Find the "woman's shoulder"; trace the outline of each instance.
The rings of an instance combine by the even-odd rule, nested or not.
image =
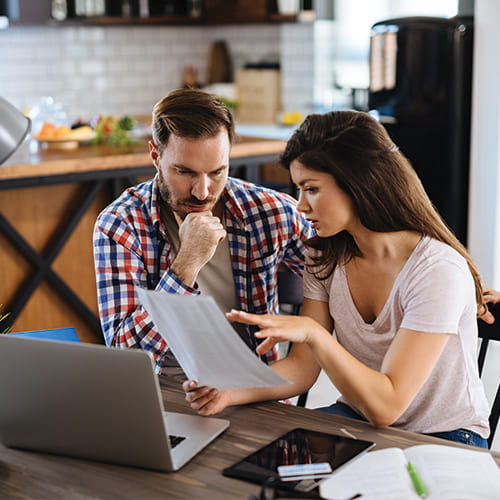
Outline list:
[[[305,261],[304,276],[304,290],[309,292],[313,290],[320,291],[325,296],[329,295],[332,287],[334,286],[339,286],[338,279],[338,273],[342,266],[338,265],[332,270],[329,266],[322,265],[315,262],[314,258],[321,255],[321,251],[310,247],[307,250]]]
[[[443,259],[447,261],[463,264],[467,264],[466,260],[458,251],[448,244],[428,236],[424,236],[416,249],[417,256],[421,259],[433,262]]]
[[[455,249],[448,244],[425,235],[415,249],[414,253],[411,258],[411,264],[408,270],[410,274],[423,277],[424,275],[428,276],[433,273],[436,273],[436,277],[445,273],[471,274],[466,259]]]
[[[429,237],[424,237],[412,256],[412,261],[403,274],[398,279],[398,293],[400,302],[406,313],[414,307],[418,310],[432,310],[432,303],[438,304],[440,308],[450,311],[462,311],[465,306],[475,312],[475,290],[474,281],[466,260],[459,252],[449,245]]]

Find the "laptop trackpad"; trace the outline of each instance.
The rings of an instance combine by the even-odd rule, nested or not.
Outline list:
[[[173,440],[179,442],[174,446],[171,445],[173,462],[175,469],[180,467],[224,431],[229,425],[229,421],[224,419],[203,417],[196,415],[184,414],[169,412],[164,412],[165,426],[168,432],[169,436],[176,436]],[[171,443],[173,438],[170,438]]]

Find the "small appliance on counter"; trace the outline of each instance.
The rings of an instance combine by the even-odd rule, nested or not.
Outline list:
[[[260,63],[256,64],[248,64],[243,68],[236,71],[235,79],[237,88],[238,114],[237,112],[239,122],[244,123],[276,123],[281,106],[281,84],[279,63]]]
[[[373,25],[371,31],[369,108],[377,113],[394,141],[411,162],[435,206],[462,243],[467,243],[467,214],[468,202],[473,36],[473,17],[457,17],[451,18],[413,17],[384,20]]]
[[[31,123],[29,118],[27,117],[19,110],[6,100],[0,97],[0,166],[14,152],[23,141],[30,130]]]

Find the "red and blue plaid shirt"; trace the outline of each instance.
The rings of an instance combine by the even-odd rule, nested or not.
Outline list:
[[[134,290],[134,286],[182,294],[200,294],[199,290],[188,286],[171,272],[172,248],[159,215],[157,176],[151,180],[128,189],[99,215],[94,229],[94,252],[99,310],[106,343],[110,346],[143,348],[153,353],[159,372],[168,347],[143,308],[138,302]],[[225,206],[226,228],[236,289],[242,310],[259,314],[278,312],[277,275],[279,263],[284,263],[294,272],[301,275],[306,250],[302,241],[310,236],[311,231],[307,222],[296,210],[296,201],[288,195],[230,177],[222,197]],[[277,360],[277,348],[266,354],[265,360],[269,363]],[[252,342],[256,344],[252,329],[248,329]]]

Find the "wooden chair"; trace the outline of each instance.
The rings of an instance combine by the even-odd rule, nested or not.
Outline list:
[[[496,320],[494,324],[490,325],[481,320],[478,320],[478,332],[481,342],[478,357],[479,374],[482,375],[486,355],[490,341],[500,341],[500,306],[490,306],[490,309],[495,316]],[[500,415],[500,381],[497,390],[491,409],[489,420],[491,433],[488,439],[488,444],[490,448],[492,444]]]
[[[302,305],[303,299],[303,294],[302,279],[292,272],[288,270],[278,271],[278,299],[281,306],[286,305],[291,306],[291,314],[299,316]],[[307,401],[308,391],[298,396],[297,406],[305,407]],[[289,352],[291,344],[290,345],[288,351]]]

